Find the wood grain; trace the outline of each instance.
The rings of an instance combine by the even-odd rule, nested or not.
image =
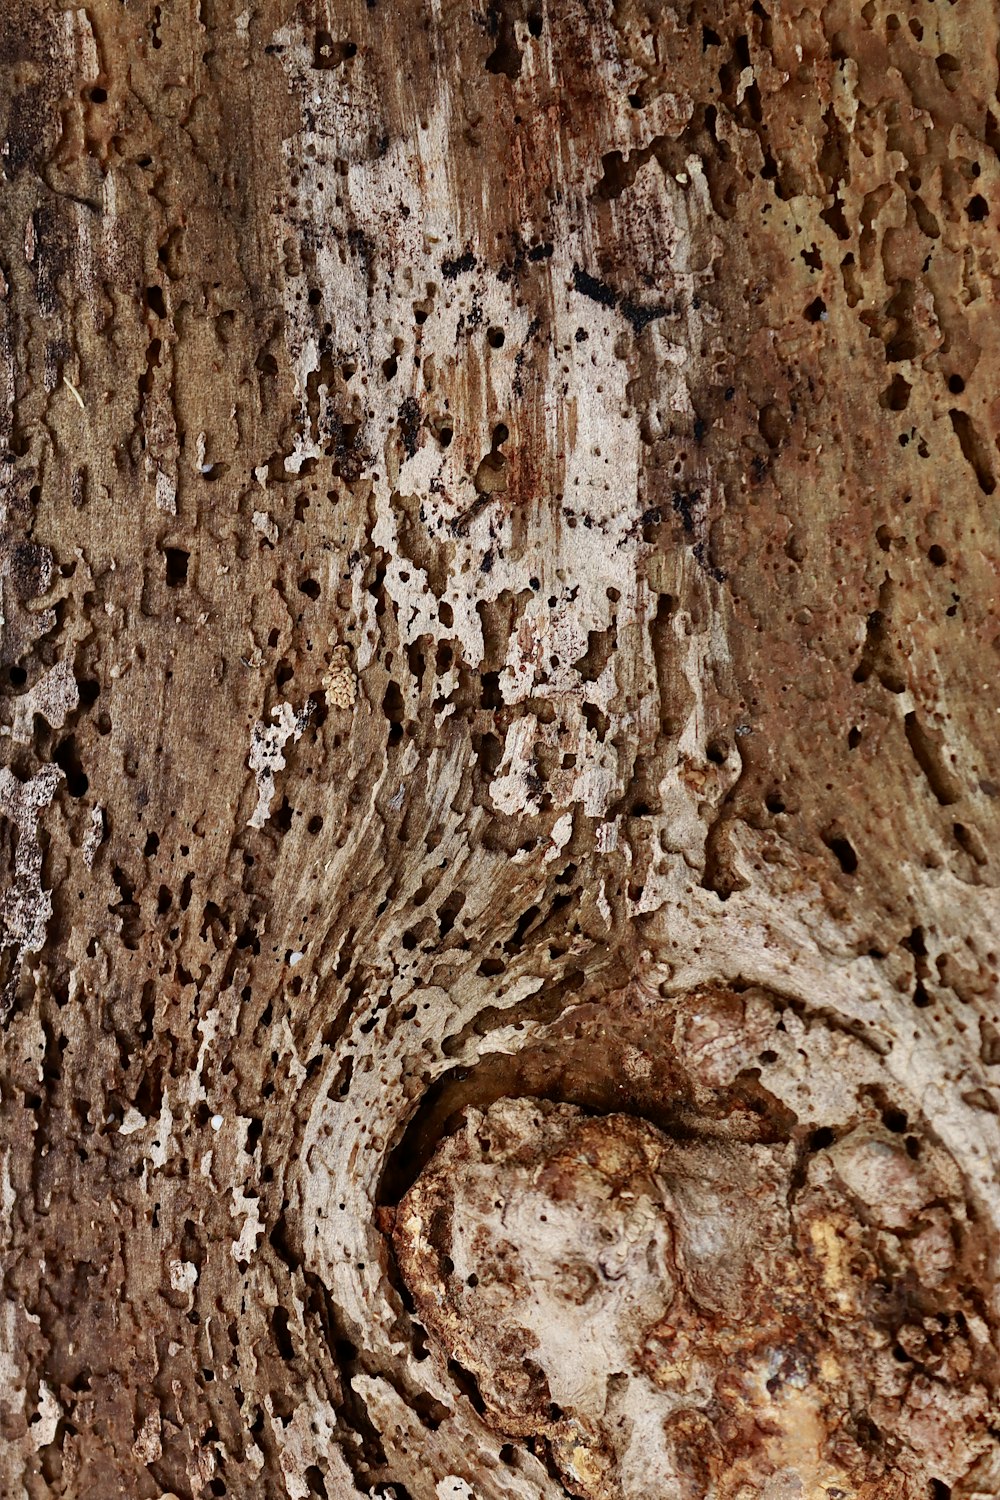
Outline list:
[[[30,1500],[591,1497],[619,1500],[974,1500],[1000,1492],[997,1356],[1000,1126],[998,600],[1000,24],[987,0],[829,1],[498,0],[482,8],[433,1],[7,0],[0,13],[0,812],[3,1029],[0,1065],[0,1496]],[[492,1157],[464,1198],[453,1169],[478,1131],[514,1121],[517,1193],[537,1208],[554,1147],[537,1116],[625,1157],[562,1185],[567,1239],[513,1230],[509,1306],[487,1274],[507,1233],[486,1208]],[[606,1205],[646,1142],[640,1201],[660,1226],[661,1272],[600,1283],[615,1357],[573,1401],[575,1317],[554,1312],[567,1256],[587,1285],[602,1276],[566,1227],[574,1217],[628,1238],[633,1212]],[[476,1284],[457,1294],[441,1256],[477,1224]],[[518,1352],[517,1276],[535,1287],[537,1355]],[[411,1220],[446,1182],[452,1208],[421,1238]],[[498,1395],[529,1358],[542,1373],[506,1409]],[[716,1225],[711,1278],[691,1248]]]

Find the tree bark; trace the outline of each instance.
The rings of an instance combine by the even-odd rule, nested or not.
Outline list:
[[[0,1496],[74,1500],[351,1497],[630,1500],[982,1500],[1000,1493],[997,1255],[1000,1142],[998,610],[1000,25],[988,2],[498,0],[487,7],[363,0],[7,0],[0,14],[0,478],[2,926]]]

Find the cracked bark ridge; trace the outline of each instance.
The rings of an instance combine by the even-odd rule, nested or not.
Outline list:
[[[481,7],[412,0],[3,0],[0,13],[0,1479],[2,1500],[355,1500],[538,1500],[639,1487],[651,1453],[704,1500],[969,1500],[1000,1495],[996,1362],[1000,1131],[1000,752],[996,696],[1000,381],[1000,20],[992,0],[497,0]],[[520,1276],[540,1309],[529,1326],[514,1296]],[[486,1190],[494,1180],[518,1210],[508,1225]],[[591,1363],[567,1359],[568,1328]]]

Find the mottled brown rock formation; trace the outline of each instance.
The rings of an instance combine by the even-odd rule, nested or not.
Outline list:
[[[1000,1143],[999,335],[1000,21],[987,0],[752,1],[500,0],[483,8],[388,0],[6,0],[0,10],[0,925],[0,1500],[347,1500],[361,1493],[398,1500],[992,1500],[1000,1491],[997,1251]]]

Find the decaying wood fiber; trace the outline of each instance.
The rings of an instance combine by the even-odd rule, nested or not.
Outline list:
[[[998,535],[1000,399],[1000,26],[989,0],[496,0],[482,8],[430,0],[5,0],[0,10],[0,794],[3,1035],[0,1074],[0,1495],[5,1500],[302,1500],[370,1495],[415,1500],[980,1500],[1000,1494],[997,1254],[1000,1153]]]

